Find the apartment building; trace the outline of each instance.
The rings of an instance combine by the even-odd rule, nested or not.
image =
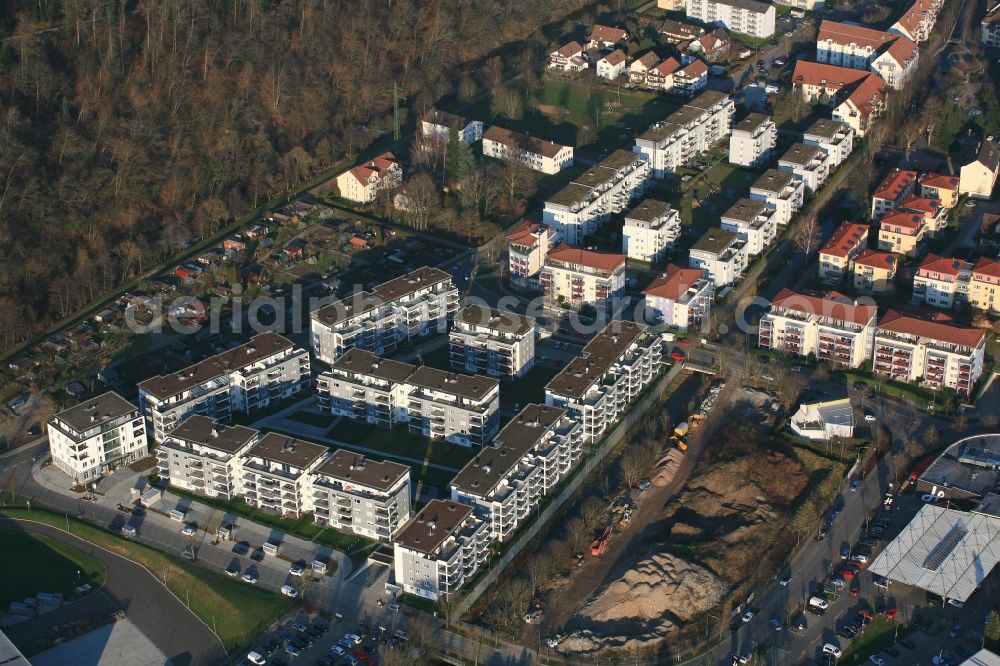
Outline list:
[[[644,199],[625,215],[622,234],[622,252],[629,258],[651,263],[661,261],[673,247],[680,234],[681,224],[678,211],[665,202],[652,199]]]
[[[879,54],[870,65],[871,69],[879,74],[883,81],[890,87],[897,90],[902,90],[917,71],[919,59],[919,49],[914,42],[901,35]]]
[[[598,24],[594,24],[591,29],[591,32],[588,40],[587,47],[593,50],[611,48],[628,41],[628,34],[624,29]]]
[[[704,270],[695,268],[683,268],[670,263],[661,275],[655,278],[644,291],[644,304],[645,320],[650,323],[676,328],[683,332],[697,328],[704,321],[708,320],[715,289],[713,281],[706,275]]]
[[[936,237],[947,227],[947,211],[937,199],[915,196],[910,196],[900,202],[896,209],[901,212],[919,214],[923,216],[927,234],[932,238]]]
[[[139,383],[140,406],[154,442],[162,442],[168,433],[189,417],[199,413],[225,422],[235,413],[251,414],[299,393],[310,385],[310,359],[307,351],[296,347],[291,341],[273,332],[255,335],[248,343],[209,358],[170,375],[154,377]]]
[[[755,181],[750,190],[750,198],[755,200],[766,201],[775,212],[775,223],[781,227],[790,223],[792,216],[803,206],[805,188],[804,183],[793,174],[775,169],[769,169]]]
[[[916,0],[888,30],[894,33],[899,34],[918,44],[922,43],[928,40],[936,22],[938,13],[944,4],[943,0]]]
[[[582,46],[577,41],[571,41],[549,54],[547,68],[554,69],[566,72],[578,72],[586,70],[588,67],[587,57]]]
[[[834,292],[819,294],[796,292],[786,288],[779,292],[759,322],[759,347],[799,356],[815,355],[818,360],[854,367],[858,367],[871,357],[878,308],[874,305],[862,305]]]
[[[884,294],[889,292],[896,275],[898,260],[894,254],[865,249],[851,262],[852,283],[858,291],[873,294]]]
[[[689,249],[689,268],[704,269],[707,278],[712,280],[717,289],[735,284],[744,275],[749,263],[749,255],[746,241],[741,239],[737,233],[718,229],[710,229]]]
[[[675,58],[670,57],[658,62],[646,72],[645,78],[640,84],[642,87],[653,90],[661,90],[667,92],[672,91],[675,87],[674,75],[681,69],[681,62]]]
[[[559,244],[548,255],[539,276],[542,291],[548,302],[564,303],[574,308],[589,304],[599,312],[607,314],[624,292],[625,282],[625,255],[587,250]]]
[[[968,299],[970,304],[976,308],[993,314],[1000,313],[1000,261],[985,257],[980,257],[972,268]]]
[[[613,81],[619,78],[627,69],[627,56],[620,48],[615,50],[599,59],[596,65],[596,72],[597,76],[609,81]]]
[[[379,461],[368,459],[362,454],[338,448],[309,474],[309,481],[314,522],[321,527],[327,527],[381,541],[386,543],[411,518],[411,483],[409,466],[389,461]]]
[[[458,310],[458,292],[449,273],[425,266],[375,287],[371,292],[360,291],[349,297],[319,308],[311,313],[311,330],[312,350],[318,359],[328,364],[332,363],[347,350],[355,347],[365,349],[381,355],[393,353],[401,344],[415,338],[447,332],[449,318]]]
[[[510,282],[514,287],[522,289],[539,288],[537,276],[543,265],[544,260],[554,239],[555,235],[550,226],[524,220],[508,231],[506,237],[508,244],[508,270]]]
[[[726,137],[729,133],[735,109],[733,100],[723,92],[705,91],[669,115],[666,119],[653,125],[636,139],[633,151],[642,155],[649,164],[654,178],[661,178],[688,163]]]
[[[830,168],[835,168],[844,162],[851,153],[853,148],[854,130],[848,125],[842,122],[828,119],[819,119],[810,126],[803,134],[802,143],[808,146],[815,146],[821,148],[827,155]]]
[[[392,152],[386,152],[370,160],[338,175],[336,181],[340,196],[345,199],[361,203],[367,203],[374,201],[379,192],[397,187],[402,183],[402,167]]]
[[[650,384],[660,371],[662,347],[660,337],[649,332],[645,326],[625,320],[613,321],[585,345],[580,356],[574,358],[545,387],[545,404],[566,409],[571,417],[581,424],[583,442],[596,442],[607,429],[625,414],[630,403]]]
[[[525,375],[534,366],[535,342],[538,332],[535,319],[507,310],[501,310],[475,304],[468,304],[455,316],[449,336],[449,351],[451,367],[454,371],[472,374],[482,374],[503,379],[511,379]]]
[[[980,44],[986,47],[1000,48],[1000,3],[994,2],[988,6],[988,11],[981,21],[980,36]]]
[[[968,194],[971,198],[982,199],[989,199],[996,184],[1000,170],[1000,145],[988,140],[982,143],[978,150],[969,160],[965,161],[960,170],[960,194]]]
[[[872,196],[871,207],[871,216],[873,220],[878,220],[893,210],[904,200],[912,195],[917,184],[918,178],[918,172],[909,170],[903,170],[896,168],[886,175],[875,190]]]
[[[948,309],[968,302],[970,284],[972,277],[973,263],[957,258],[940,256],[929,252],[921,262],[915,275],[912,294],[912,302],[916,304],[924,304],[934,307]]]
[[[397,585],[406,593],[433,600],[452,594],[473,578],[478,570],[487,560],[490,550],[490,522],[477,515],[472,506],[454,501],[434,499],[429,502],[393,538],[394,560],[393,574]]]
[[[906,314],[890,309],[879,322],[875,335],[874,372],[891,380],[917,384],[935,390],[950,388],[965,396],[971,395],[983,369],[986,339],[986,330],[959,325],[942,313],[920,313]]]
[[[825,0],[790,0],[787,5],[794,9],[806,11],[817,11],[822,10],[825,6]]]
[[[528,404],[498,434],[491,445],[483,448],[451,481],[451,499],[477,508],[489,524],[490,541],[505,542],[537,508],[542,498],[550,494],[581,458],[583,445],[581,425],[569,417],[565,409],[547,405]]]
[[[818,146],[811,146],[801,143],[795,143],[779,158],[778,165],[779,170],[791,173],[800,178],[808,191],[815,192],[825,183],[829,176],[830,168],[827,153]]]
[[[468,119],[460,115],[436,109],[432,109],[424,115],[421,121],[421,131],[424,139],[446,142],[450,139],[451,133],[455,132],[457,139],[468,146],[482,139],[484,127],[482,121]]]
[[[114,392],[108,392],[82,402],[51,417],[47,424],[47,433],[50,453],[54,464],[78,484],[89,482],[147,455],[146,425],[138,408]]]
[[[239,425],[229,426],[205,415],[197,414],[187,419],[171,431],[156,448],[158,476],[172,486],[226,500],[238,497],[242,494],[242,479],[241,458],[260,437],[259,431]]]
[[[668,89],[675,94],[691,97],[706,87],[708,82],[708,74],[709,68],[705,61],[696,59],[671,74],[672,80],[672,86]]]
[[[775,34],[775,17],[776,11],[773,5],[755,0],[686,0],[686,15],[707,24],[720,25],[728,30],[757,38],[769,38]]]
[[[776,127],[770,116],[759,113],[751,113],[732,128],[729,145],[729,162],[736,165],[756,167],[769,160],[776,144],[777,132]]]
[[[242,478],[242,498],[251,506],[265,509],[289,518],[297,518],[313,509],[312,485],[310,475],[329,455],[329,448],[272,431],[253,444],[240,458],[240,467]]]
[[[573,148],[533,137],[493,125],[483,133],[483,155],[505,161],[519,163],[533,170],[549,175],[557,173],[573,165]]]
[[[878,249],[887,252],[891,252],[911,257],[918,255],[927,236],[927,228],[922,214],[898,211],[885,216],[879,224]]]
[[[798,60],[795,66],[792,77],[793,88],[807,103],[819,102],[832,107],[831,117],[835,120],[849,125],[858,137],[863,137],[870,126],[884,111],[886,95],[885,83],[877,73],[821,63]]]
[[[819,251],[819,278],[823,281],[830,284],[837,284],[842,280],[849,269],[851,261],[867,248],[869,229],[868,225],[845,221],[840,224],[828,241]]]
[[[919,196],[932,199],[936,199],[941,202],[941,206],[946,209],[951,209],[958,203],[960,183],[960,177],[929,172],[921,175],[918,180],[919,188]]]
[[[760,254],[775,241],[777,230],[775,213],[766,202],[743,197],[737,201],[720,217],[720,228],[726,231],[735,232],[741,240],[746,241],[746,250],[749,256],[756,256]]]
[[[582,245],[586,236],[595,232],[602,223],[610,219],[613,214],[621,212],[645,191],[651,167],[642,156],[619,148],[599,163],[593,166],[546,200],[543,207],[543,223],[551,227],[563,243],[573,246]]]
[[[915,43],[900,34],[878,30],[859,25],[823,20],[817,36],[817,62],[856,69],[875,71],[892,88],[901,89],[914,73],[918,65],[919,51]]]
[[[648,73],[662,61],[654,51],[647,51],[646,53],[632,61],[628,67],[629,80],[631,83],[644,86],[647,82]]]
[[[319,407],[333,415],[383,428],[389,428],[408,423],[408,401],[409,387],[406,382],[415,369],[413,365],[380,357],[366,350],[355,348],[347,351],[332,364],[331,370],[323,373],[317,379],[317,388]]]

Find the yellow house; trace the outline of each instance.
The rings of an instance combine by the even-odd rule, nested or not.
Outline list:
[[[865,249],[852,261],[851,268],[853,285],[857,290],[875,294],[883,294],[889,291],[895,277],[898,263],[897,257],[893,254]]]
[[[923,215],[918,213],[896,212],[890,214],[881,221],[878,239],[878,249],[882,251],[910,256],[917,256],[920,246],[926,234],[926,228]]]
[[[968,298],[970,303],[975,308],[994,313],[1000,313],[1000,262],[986,257],[981,257],[974,266],[971,273]]]
[[[950,209],[956,205],[959,197],[959,191],[960,177],[932,173],[927,173],[919,181],[921,197],[940,200],[942,208]]]
[[[819,252],[819,278],[828,283],[839,283],[848,271],[852,260],[867,247],[869,225],[845,221],[836,229],[827,243]]]

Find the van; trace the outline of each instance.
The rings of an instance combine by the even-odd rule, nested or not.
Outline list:
[[[126,525],[121,528],[122,536],[126,538],[133,539],[137,538],[138,534],[137,530],[134,526],[130,525]]]

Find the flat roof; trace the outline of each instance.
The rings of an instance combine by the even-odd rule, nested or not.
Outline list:
[[[691,249],[716,254],[721,252],[732,244],[738,237],[737,233],[715,228],[711,228],[693,245]]]
[[[983,497],[992,491],[1000,479],[1000,474],[997,470],[1000,466],[1000,434],[985,434],[963,438],[949,446],[919,477],[922,482],[944,488],[953,488],[976,496]]]
[[[498,484],[525,455],[541,442],[543,437],[559,420],[567,412],[563,409],[549,405],[528,404],[497,434],[491,445],[484,447],[454,478],[451,482],[452,487],[469,494],[488,498]]]
[[[338,449],[317,468],[317,472],[338,479],[346,484],[354,483],[382,491],[388,491],[405,476],[409,474],[410,466],[390,461],[380,461],[371,459],[362,454],[342,449]]]
[[[850,128],[845,123],[825,118],[820,118],[813,123],[808,129],[803,132],[803,136],[818,136],[827,139],[831,139],[839,132]]]
[[[451,280],[450,274],[434,267],[422,266],[404,275],[393,279],[379,285],[370,292],[362,291],[322,307],[312,313],[312,317],[327,325],[333,325],[341,321],[370,311],[386,303],[397,300],[423,289]]]
[[[499,380],[478,375],[471,375],[448,372],[427,366],[421,366],[407,379],[408,383],[430,390],[439,391],[475,400],[482,400],[499,385]]]
[[[66,423],[79,433],[89,430],[138,410],[137,407],[116,393],[111,391],[86,400],[55,415],[54,417]]]
[[[794,178],[794,174],[776,169],[768,169],[768,170],[757,179],[752,186],[752,188],[759,189],[770,192],[779,192],[791,182]]]
[[[762,113],[753,112],[733,126],[733,131],[753,132],[755,130],[771,120],[771,117]]]
[[[780,157],[779,162],[786,162],[801,165],[806,165],[819,154],[823,152],[818,146],[810,146],[800,143],[795,143]]]
[[[985,648],[983,648],[958,665],[960,666],[1000,666],[1000,656]]]
[[[246,456],[260,457],[266,460],[303,469],[309,466],[329,451],[328,447],[280,433],[271,432],[267,434],[247,451]]]
[[[722,216],[724,218],[729,218],[747,222],[751,222],[762,213],[767,210],[768,206],[767,201],[760,201],[744,197],[737,200]]]
[[[545,386],[546,391],[557,395],[578,398],[582,397],[593,384],[601,379],[632,343],[645,331],[646,327],[634,322],[620,320],[611,322],[584,347],[581,356],[575,358]]]
[[[655,199],[643,199],[633,208],[624,214],[625,219],[631,219],[646,222],[653,222],[667,215],[672,209],[670,205],[663,201]]]
[[[456,316],[457,320],[470,325],[480,326],[510,334],[523,335],[534,329],[535,325],[535,319],[509,310],[502,310],[477,304],[467,304]]]
[[[572,181],[557,192],[546,199],[546,203],[550,203],[562,206],[570,206],[583,201],[591,194],[592,188]]]
[[[733,7],[750,11],[757,13],[765,13],[774,6],[767,3],[754,0],[717,0],[720,4],[724,4]]]
[[[205,446],[231,454],[235,453],[241,449],[260,434],[257,430],[239,425],[223,425],[214,419],[204,415],[196,414],[185,420],[169,433],[168,437]]]
[[[617,171],[637,161],[643,159],[641,155],[632,151],[621,149],[616,149],[610,153],[607,157],[597,165]]]
[[[414,365],[381,357],[369,351],[356,348],[352,348],[339,357],[333,364],[333,368],[347,372],[368,375],[391,382],[402,382],[412,375],[416,368]]]
[[[431,554],[441,546],[463,523],[472,513],[472,507],[464,504],[447,500],[433,499],[397,533],[393,540],[395,543],[412,550],[426,554]]]

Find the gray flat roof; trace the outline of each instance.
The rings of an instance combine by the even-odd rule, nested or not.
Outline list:
[[[433,499],[424,508],[406,524],[393,539],[395,543],[412,550],[426,554],[431,554],[441,546],[462,524],[472,513],[472,507],[464,504],[447,500]]]
[[[655,199],[643,199],[632,209],[624,214],[624,218],[647,222],[652,222],[665,216],[671,209],[670,205],[663,201]]]
[[[263,458],[263,459],[303,469],[313,463],[329,451],[329,447],[279,433],[272,432],[267,434],[247,451],[246,455]]]
[[[406,380],[412,384],[430,390],[439,391],[475,400],[482,400],[499,385],[499,380],[478,375],[471,375],[448,372],[427,366],[421,366]]]
[[[622,320],[611,322],[584,347],[581,356],[575,358],[546,385],[546,390],[558,395],[573,398],[581,398],[591,386],[602,378],[628,347],[644,333],[646,327],[637,323]]]
[[[378,356],[371,352],[357,348],[352,348],[339,357],[333,364],[333,368],[351,373],[370,375],[377,378],[397,383],[405,381],[415,371],[416,366],[406,363],[385,358]]]
[[[617,149],[612,152],[603,160],[598,164],[600,166],[617,171],[631,164],[637,160],[644,159],[637,153],[623,149]]]
[[[755,200],[744,197],[737,200],[722,216],[724,218],[729,218],[747,222],[751,222],[768,208],[767,202]]]
[[[386,303],[397,300],[425,288],[452,280],[450,274],[434,267],[422,266],[409,273],[376,286],[371,292],[360,292],[320,308],[311,315],[326,325],[332,325],[349,318],[372,310]]]
[[[1000,465],[1000,434],[987,434],[964,438],[950,445],[921,475],[920,480],[928,484],[957,489],[981,497],[989,493],[1000,479],[1000,474],[997,470]]]
[[[753,0],[716,0],[718,3],[758,13],[764,13],[773,6],[770,4]]]
[[[728,94],[722,92],[710,90],[705,90],[689,101],[686,105],[702,109],[707,110],[714,106],[721,101],[730,98]]]
[[[401,479],[409,474],[410,466],[390,461],[379,461],[368,458],[364,455],[343,449],[338,449],[325,461],[321,465],[316,471],[337,479],[345,483],[354,483],[383,491],[388,491]]]
[[[592,188],[573,182],[571,182],[547,199],[545,202],[567,207],[582,201],[592,192]]]
[[[791,182],[795,178],[794,174],[776,169],[768,169],[764,174],[755,181],[752,187],[770,192],[779,192]]]
[[[817,146],[810,146],[800,143],[795,143],[780,157],[779,162],[787,162],[800,165],[806,165],[819,154],[822,153],[822,149]]]
[[[224,425],[212,418],[202,415],[193,415],[181,423],[169,433],[167,437],[201,445],[228,453],[234,454],[259,435],[259,431],[254,429],[238,425]]]
[[[737,233],[715,228],[711,228],[693,245],[691,249],[717,254],[721,252],[731,244],[739,237]]]
[[[83,432],[138,410],[136,406],[112,391],[97,396],[84,401],[55,415],[56,418],[66,423],[76,431]]]
[[[733,130],[736,131],[750,132],[751,133],[771,119],[768,115],[760,113],[752,112],[745,118],[734,125]]]
[[[534,318],[523,315],[507,310],[503,310],[475,304],[468,304],[457,314],[456,319],[464,323],[488,328],[510,334],[521,335],[528,333],[534,328],[535,324]]]
[[[845,123],[825,118],[820,118],[811,125],[808,129],[803,132],[803,136],[817,136],[828,139],[833,138],[838,132],[849,128]]]

